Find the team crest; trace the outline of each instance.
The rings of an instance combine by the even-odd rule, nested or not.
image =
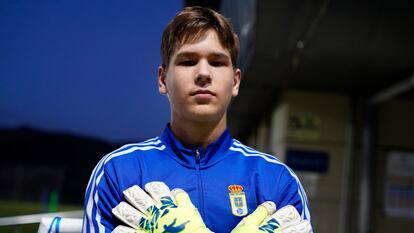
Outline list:
[[[247,205],[245,193],[243,191],[243,186],[239,185],[232,185],[228,186],[230,200],[232,212],[233,215],[238,216],[244,216],[248,214],[248,210]]]

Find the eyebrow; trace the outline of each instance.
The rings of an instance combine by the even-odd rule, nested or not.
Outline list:
[[[176,58],[189,57],[198,57],[199,55],[198,53],[194,52],[187,52],[183,51],[185,52],[181,52],[177,54],[176,53]],[[220,52],[213,52],[209,54],[208,57],[219,58],[224,58],[230,60],[230,58],[227,54]]]

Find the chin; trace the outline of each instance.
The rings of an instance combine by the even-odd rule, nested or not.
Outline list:
[[[214,118],[215,119],[216,119],[216,117],[211,115],[201,115],[197,116],[194,118],[196,122],[203,123],[205,123],[212,122]],[[214,120],[215,121],[217,120]]]
[[[221,118],[223,115],[223,111],[218,111],[217,109],[209,108],[199,108],[197,109],[196,109],[190,113],[192,119],[195,119],[193,120],[201,123],[202,122],[209,122],[214,121]]]

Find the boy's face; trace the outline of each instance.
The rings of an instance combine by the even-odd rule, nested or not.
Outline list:
[[[167,68],[159,67],[158,74],[159,91],[163,94],[167,94],[170,102],[173,120],[177,118],[184,120],[196,122],[208,122],[219,120],[226,116],[227,109],[232,97],[237,96],[239,88],[241,75],[239,69],[234,69],[231,60],[229,51],[220,44],[217,34],[214,30],[209,30],[195,42],[184,44],[174,52]]]

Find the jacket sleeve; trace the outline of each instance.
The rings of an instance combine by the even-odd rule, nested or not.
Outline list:
[[[105,156],[98,164],[93,171],[89,181],[85,195],[83,224],[82,231],[84,233],[110,233],[118,223],[118,222],[112,214],[112,208],[116,206],[122,199],[122,195],[120,194],[116,180],[116,174],[115,170],[110,162],[108,162]]]
[[[307,197],[305,192],[298,178],[294,172],[289,168],[287,166],[283,173],[282,172],[280,186],[278,189],[278,201],[277,203],[278,209],[282,207],[287,205],[291,205],[295,206],[302,218],[310,221],[310,214]]]

